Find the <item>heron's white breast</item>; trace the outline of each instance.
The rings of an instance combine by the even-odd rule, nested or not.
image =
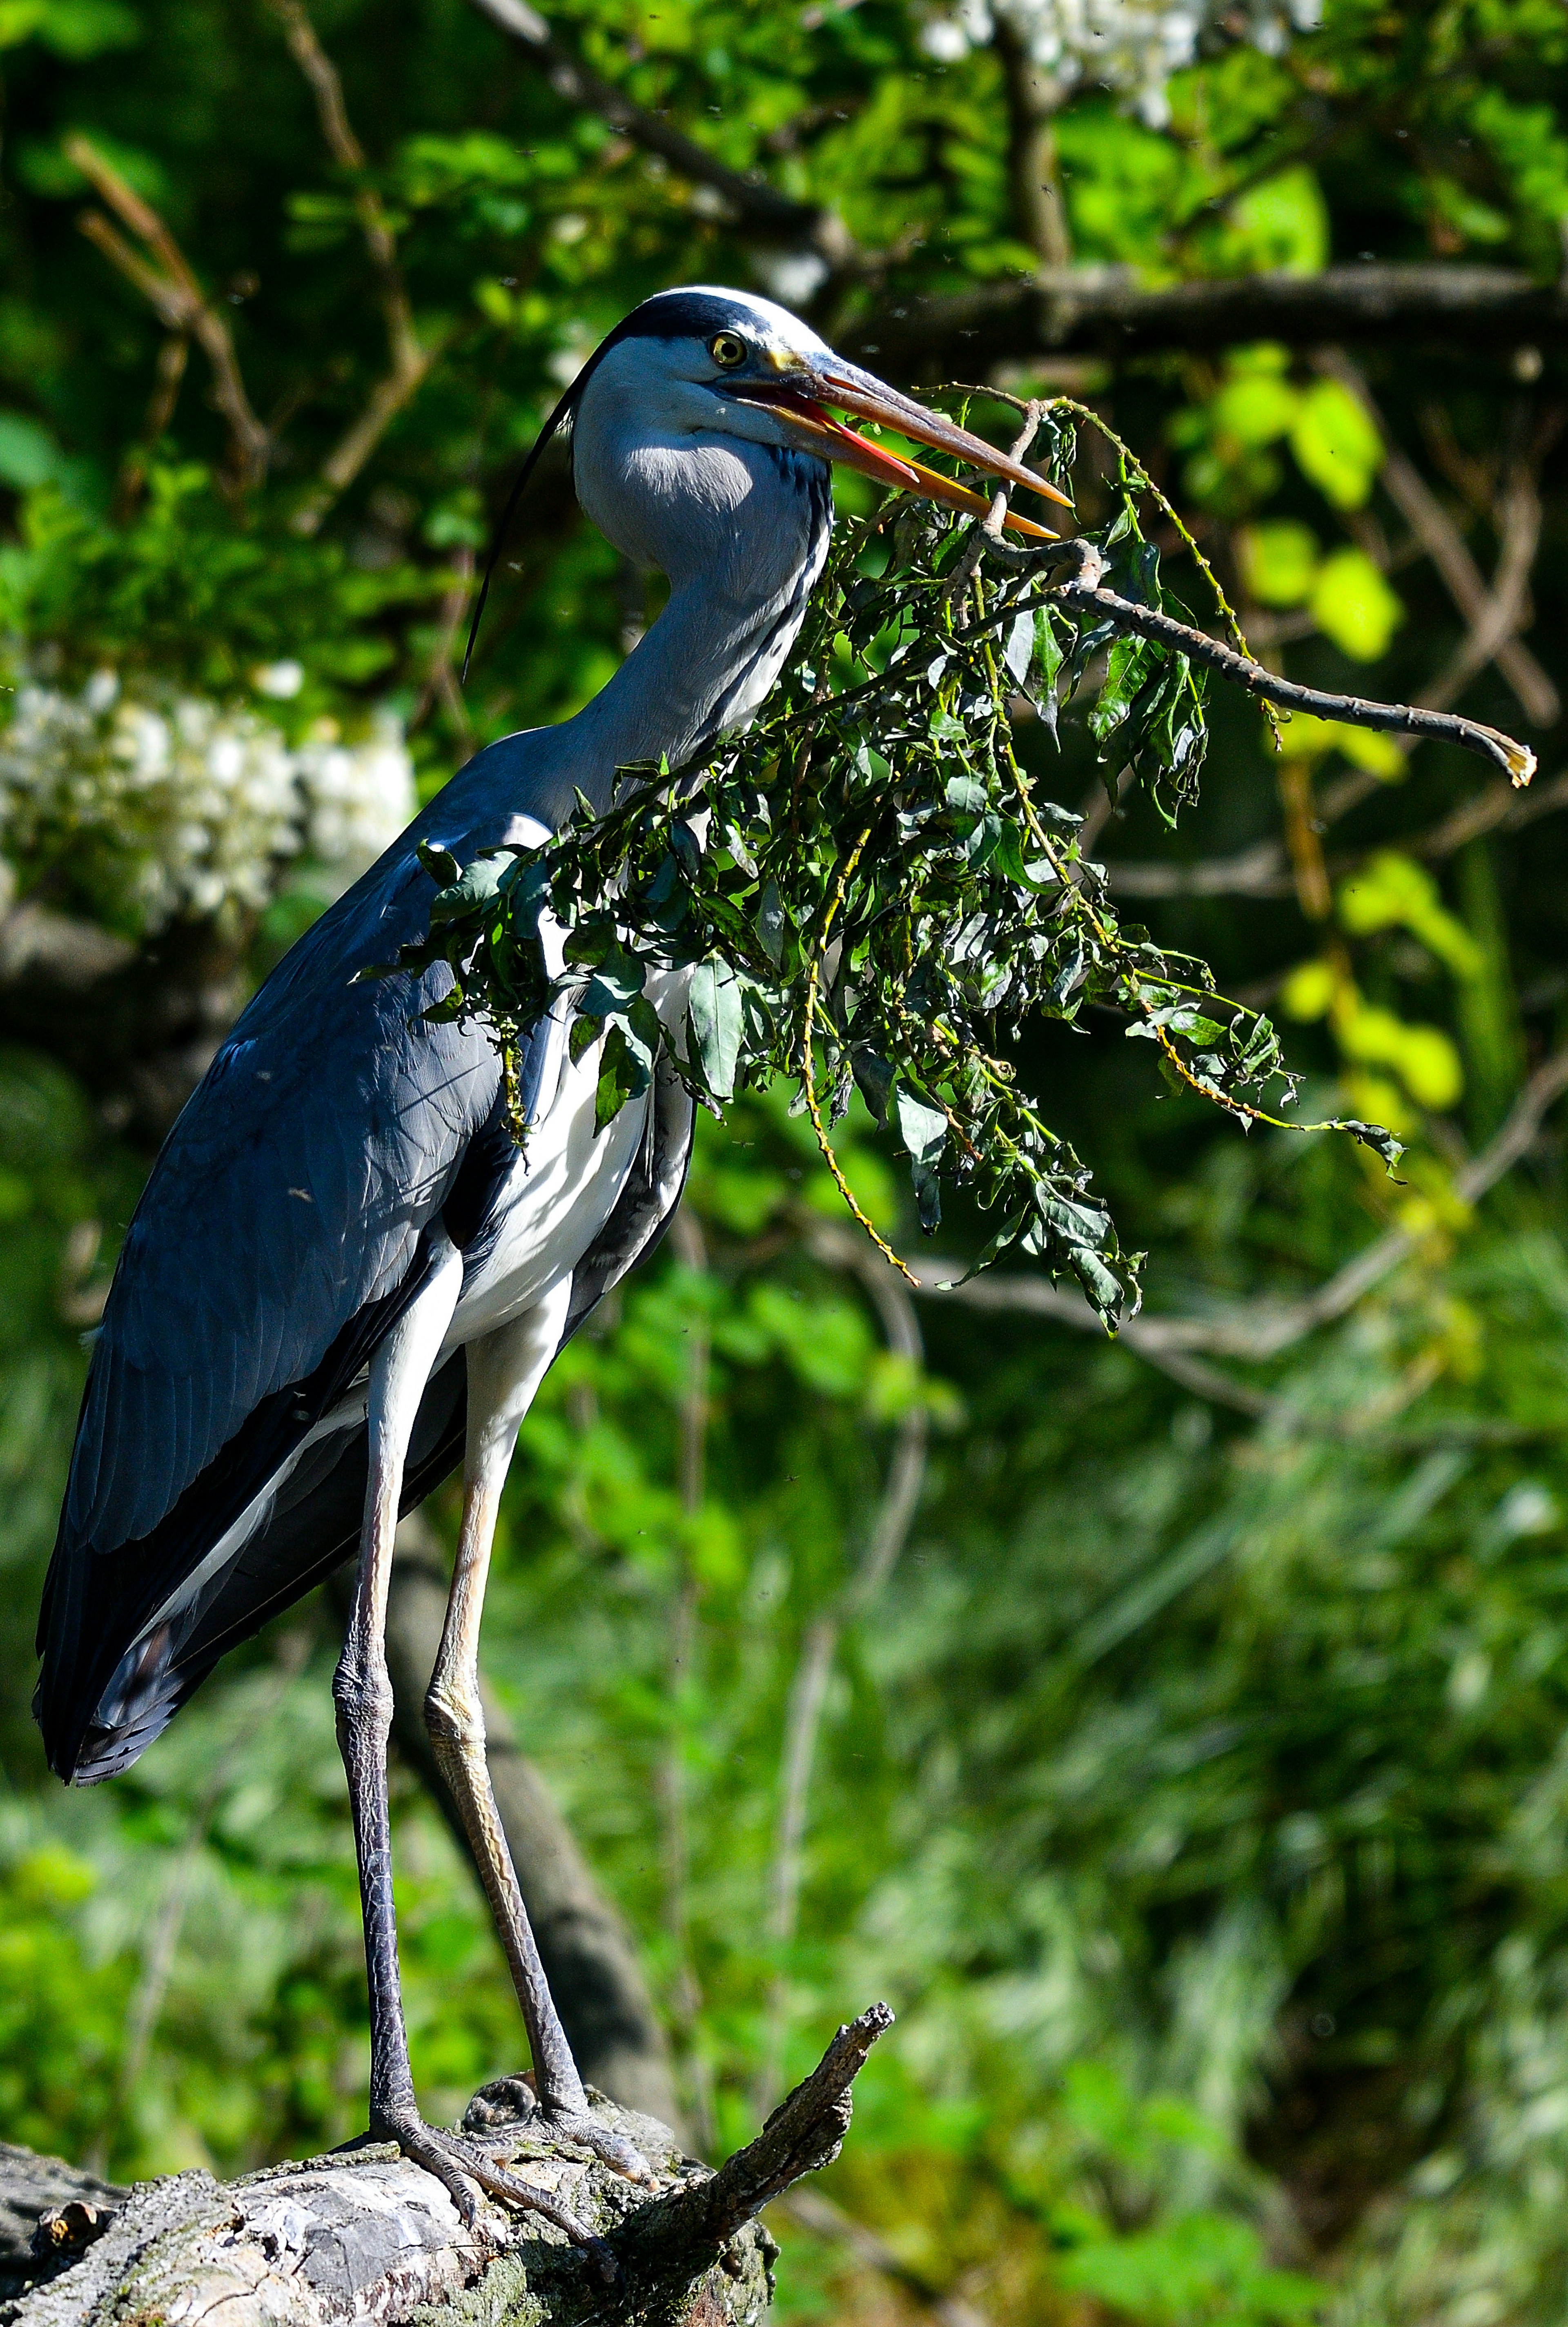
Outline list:
[[[591,1045],[574,1064],[569,1057],[560,1014],[553,1028],[535,1118],[499,1197],[500,1222],[493,1249],[464,1289],[443,1350],[466,1345],[534,1305],[575,1267],[603,1229],[648,1135],[651,1093],[627,1102],[602,1132],[594,1131],[601,1044]],[[649,997],[667,1026],[677,1027],[684,1014],[689,971],[649,980]]]

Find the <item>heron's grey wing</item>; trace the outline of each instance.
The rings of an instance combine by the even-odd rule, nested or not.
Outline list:
[[[169,1136],[130,1227],[95,1349],[40,1626],[39,1715],[54,1765],[70,1764],[108,1675],[146,1623],[210,1553],[358,1371],[417,1281],[429,1234],[476,1138],[494,1120],[500,1074],[484,1034],[419,1020],[419,1010],[445,988],[447,970],[351,985],[357,968],[389,958],[425,926],[431,888],[407,845],[393,851],[303,939],[252,1002]]]

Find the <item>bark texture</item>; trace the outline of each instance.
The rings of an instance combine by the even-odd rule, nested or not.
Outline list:
[[[0,2144],[0,2327],[342,2327],[361,2321],[383,2327],[574,2327],[606,2320],[634,2327],[757,2327],[772,2302],[775,2243],[756,2217],[771,2200],[836,2156],[850,2121],[852,2080],[892,2014],[879,2004],[837,2033],[818,2067],[776,2110],[756,2139],[715,2172],[685,2155],[667,2127],[590,2091],[594,2116],[636,2142],[657,2178],[652,2196],[541,2126],[524,2080],[503,2078],[474,2097],[462,2130],[520,2178],[570,2208],[603,2243],[584,2249],[542,2219],[481,2201],[474,2224],[465,2227],[445,2187],[388,2145],[369,2144],[247,2175],[228,2185],[194,2171],[122,2190],[54,2160]]]

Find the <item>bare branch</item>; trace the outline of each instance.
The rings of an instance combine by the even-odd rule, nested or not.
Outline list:
[[[813,250],[836,271],[854,266],[858,256],[852,239],[835,212],[798,201],[774,189],[759,174],[737,173],[588,68],[566,46],[527,0],[474,0],[474,5],[537,59],[556,93],[582,109],[597,114],[634,145],[662,158],[681,176],[709,187],[722,196],[733,221],[772,242]]]
[[[999,14],[994,17],[992,43],[1002,70],[1009,121],[1008,164],[1014,220],[1021,238],[1037,252],[1045,267],[1060,270],[1069,267],[1072,257],[1051,122],[1065,93],[1062,84],[1034,61],[1026,43],[1009,18]]]
[[[373,391],[362,416],[350,426],[322,467],[320,486],[293,515],[294,529],[307,535],[315,533],[331,503],[358,475],[392,419],[414,396],[441,350],[420,343],[397,254],[396,241],[378,192],[363,182],[355,188],[353,201],[378,283],[387,329],[391,369]],[[366,155],[348,117],[338,70],[322,46],[303,0],[268,0],[284,28],[288,47],[313,94],[323,138],[333,159],[346,173],[359,177],[366,169]]]
[[[236,480],[241,490],[256,484],[265,472],[270,444],[268,435],[252,408],[243,383],[228,321],[210,303],[166,225],[85,136],[77,133],[64,140],[64,153],[117,217],[149,247],[159,265],[144,261],[98,212],[85,212],[79,221],[81,230],[146,298],[170,332],[196,338],[211,369],[216,400],[229,426]]]
[[[1454,264],[1369,264],[1330,267],[1310,276],[1272,272],[1146,288],[1130,267],[1042,270],[1033,277],[1003,279],[949,297],[908,298],[870,313],[845,336],[844,352],[927,376],[1053,354],[1098,354],[1121,360],[1181,349],[1203,350],[1266,340],[1305,350],[1347,341],[1443,343],[1493,358],[1518,345],[1561,347],[1568,332],[1568,294],[1516,271]]]
[[[826,1688],[844,1628],[864,1615],[891,1575],[908,1537],[924,1481],[929,1419],[924,1405],[913,1404],[901,1420],[890,1467],[873,1524],[854,1572],[831,1603],[807,1626],[790,1693],[783,1751],[779,1804],[770,1881],[770,1936],[780,1950],[794,1936],[798,1917],[808,1799]],[[918,1369],[923,1360],[923,1343],[913,1305],[901,1278],[882,1264],[869,1242],[831,1223],[807,1216],[799,1223],[807,1250],[826,1266],[859,1276],[877,1310],[888,1350]],[[772,1985],[769,2045],[759,2072],[759,2105],[765,2105],[777,2083],[789,1986],[780,1968]]]
[[[1428,703],[1440,706],[1451,704],[1489,661],[1502,661],[1526,619],[1531,573],[1540,538],[1542,509],[1535,481],[1521,466],[1511,474],[1501,496],[1498,557],[1491,589],[1474,618],[1469,633],[1424,694]],[[1537,689],[1536,708],[1529,714],[1539,725],[1550,724],[1562,708],[1554,688],[1550,714]]]
[[[759,2136],[709,2176],[688,2181],[684,2187],[641,2208],[611,2241],[632,2276],[638,2276],[631,2259],[652,2238],[664,2251],[718,2251],[768,2204],[806,2174],[821,2169],[837,2155],[851,2118],[851,2086],[874,2042],[892,2024],[893,2013],[881,2002],[840,2028],[817,2067],[771,2114]]]
[[[1360,369],[1338,349],[1318,354],[1315,368],[1339,381],[1359,401],[1378,429],[1386,448],[1379,481],[1438,572],[1474,638],[1495,624],[1495,640],[1480,660],[1494,659],[1532,724],[1545,727],[1559,717],[1562,705],[1556,687],[1530,651],[1497,621],[1495,593],[1489,593],[1461,534],[1414,465],[1394,441]],[[1460,682],[1461,686],[1481,663],[1477,661]],[[1499,590],[1506,556],[1499,563]]]
[[[1174,1373],[1176,1357],[1189,1360],[1187,1378],[1198,1388],[1190,1360],[1197,1351],[1260,1362],[1274,1358],[1316,1330],[1344,1316],[1416,1249],[1417,1237],[1405,1229],[1388,1230],[1308,1296],[1292,1303],[1236,1304],[1203,1317],[1140,1315],[1123,1322],[1118,1339]],[[957,1264],[928,1258],[910,1264],[919,1291],[978,1308],[1040,1314],[1096,1334],[1104,1332],[1103,1323],[1080,1297],[1041,1278],[984,1274],[961,1285],[949,1281],[958,1273]],[[1453,1176],[1453,1193],[1472,1206],[1529,1152],[1548,1110],[1568,1087],[1568,1045],[1551,1054],[1526,1082],[1502,1126],[1483,1150]],[[1216,1376],[1213,1388],[1200,1393],[1226,1396],[1231,1403],[1251,1402],[1253,1394]]]
[[[1058,587],[1061,595],[1094,609],[1120,628],[1179,650],[1244,687],[1249,694],[1283,707],[1376,731],[1446,741],[1485,756],[1517,786],[1527,785],[1537,765],[1535,753],[1502,732],[1454,714],[1411,705],[1388,705],[1305,687],[1285,679],[1229,647],[1162,612],[1125,600],[1100,584],[1103,559],[1090,544],[1076,541],[1056,544],[1041,559],[1073,554],[1078,562],[1076,573]]]

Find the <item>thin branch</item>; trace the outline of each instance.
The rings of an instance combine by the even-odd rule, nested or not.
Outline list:
[[[1265,841],[1229,857],[1172,865],[1156,862],[1111,860],[1106,868],[1113,893],[1128,896],[1285,896],[1294,885],[1283,867],[1279,844]],[[1516,831],[1568,805],[1568,771],[1545,784],[1535,783],[1522,795],[1506,780],[1489,785],[1428,830],[1398,840],[1401,852],[1431,862],[1442,862],[1475,838],[1491,830]],[[1338,881],[1364,863],[1368,851],[1345,852],[1329,860],[1330,874]]]
[[[1310,1294],[1293,1303],[1252,1302],[1200,1317],[1140,1315],[1123,1322],[1118,1338],[1142,1354],[1174,1371],[1170,1360],[1202,1352],[1259,1362],[1273,1359],[1321,1327],[1341,1319],[1416,1249],[1418,1238],[1407,1229],[1388,1230]],[[1490,1142],[1453,1177],[1452,1191],[1463,1204],[1473,1206],[1529,1152],[1552,1106],[1568,1087],[1567,1044],[1549,1056],[1523,1086],[1507,1119]],[[912,1264],[921,1291],[977,1308],[1041,1314],[1087,1332],[1104,1333],[1103,1322],[1079,1296],[1061,1290],[1042,1278],[984,1274],[961,1285],[953,1283],[957,1264],[929,1258]],[[1253,1396],[1218,1377],[1223,1388],[1232,1404]]]
[[[1008,166],[1014,222],[1021,239],[1037,253],[1045,267],[1068,269],[1072,259],[1052,124],[1065,93],[1062,84],[1035,62],[1025,42],[1008,17],[996,14],[991,42],[1002,70],[1009,122]]]
[[[1485,665],[1495,660],[1501,669],[1504,656],[1527,619],[1530,578],[1540,538],[1543,510],[1535,481],[1522,466],[1508,478],[1500,500],[1498,556],[1491,588],[1469,632],[1425,693],[1425,700],[1438,707],[1452,703]],[[1554,688],[1550,709],[1542,698],[1527,715],[1539,725],[1549,725],[1561,711]]]
[[[1311,276],[1269,272],[1145,288],[1132,268],[1078,268],[998,280],[959,294],[919,300],[901,294],[897,307],[880,307],[861,317],[843,342],[846,356],[877,355],[885,368],[947,370],[994,365],[1050,353],[1097,354],[1122,360],[1182,349],[1207,350],[1265,340],[1307,350],[1348,341],[1452,345],[1491,358],[1519,344],[1561,348],[1568,335],[1568,294],[1510,269],[1442,264],[1370,264],[1333,266]]]
[[[555,93],[583,110],[596,114],[635,145],[659,156],[680,176],[712,189],[722,197],[733,221],[772,242],[813,250],[836,272],[854,266],[858,254],[847,231],[835,212],[793,200],[769,184],[760,174],[737,173],[583,64],[527,0],[474,0],[474,5],[539,61]]]
[[[813,1619],[805,1634],[790,1693],[782,1759],[779,1807],[770,1879],[770,1937],[780,1952],[793,1939],[798,1921],[808,1798],[827,1687],[844,1628],[863,1617],[886,1583],[906,1543],[924,1481],[929,1418],[923,1404],[910,1406],[901,1419],[882,1497],[856,1569],[828,1607]],[[810,1219],[801,1223],[806,1248],[824,1265],[858,1275],[876,1308],[888,1349],[917,1370],[923,1360],[923,1344],[912,1303],[898,1276],[873,1259],[872,1248],[859,1238],[829,1223]],[[766,2106],[778,2081],[789,1989],[781,1966],[771,1985],[768,2048],[759,2075],[758,2106]]]
[[[695,2128],[699,2144],[707,2152],[716,2140],[716,2106],[711,2066],[702,2048],[700,2024],[703,1997],[695,1966],[690,1923],[690,1820],[681,1708],[691,1684],[699,1645],[700,1592],[688,1546],[683,1545],[669,1623],[667,1673],[673,1723],[656,1780],[663,1831],[665,1922],[675,1957],[675,2014],[691,2089]],[[695,1312],[688,1341],[686,1376],[678,1409],[677,1482],[682,1510],[688,1522],[696,1519],[705,1500],[706,1439],[710,1418],[711,1347],[705,1318]],[[682,1203],[671,1220],[670,1241],[680,1265],[695,1276],[705,1276],[708,1266],[705,1239],[695,1210]]]
[[[1535,753],[1498,730],[1452,713],[1409,705],[1389,705],[1312,688],[1284,679],[1246,656],[1159,611],[1127,601],[1100,584],[1103,559],[1086,541],[1057,544],[1043,556],[1053,558],[1072,553],[1078,559],[1077,571],[1053,593],[1091,607],[1120,628],[1179,650],[1237,684],[1255,697],[1287,708],[1376,731],[1449,742],[1484,756],[1521,787],[1528,783],[1536,767]]]
[[[168,228],[85,136],[77,133],[65,139],[62,151],[118,218],[150,248],[157,265],[150,264],[133,250],[98,212],[87,211],[78,220],[81,231],[144,295],[170,332],[196,338],[210,367],[216,400],[229,425],[236,481],[242,490],[256,484],[265,473],[270,445],[268,434],[255,414],[244,387],[229,323],[209,301]]]
[[[320,485],[294,514],[292,522],[297,532],[314,534],[331,505],[363,467],[389,423],[417,391],[440,350],[422,345],[415,330],[412,311],[397,257],[396,240],[378,190],[361,182],[353,192],[354,207],[378,286],[387,331],[390,369],[374,389],[365,409],[322,465]],[[268,0],[284,30],[287,45],[313,94],[323,139],[334,161],[346,174],[362,179],[368,159],[348,117],[339,72],[322,47],[302,0]]]
[[[781,2102],[752,2143],[732,2155],[713,2175],[689,2178],[677,2191],[640,2207],[609,2241],[633,2280],[667,2267],[667,2256],[679,2257],[689,2248],[715,2252],[794,2182],[831,2163],[837,2155],[850,2122],[852,2084],[874,2042],[893,2023],[889,2005],[879,2002],[839,2030],[817,2069]]]
[[[1505,560],[1499,559],[1499,583],[1489,592],[1461,532],[1417,469],[1395,442],[1361,370],[1339,350],[1330,350],[1315,357],[1315,369],[1339,381],[1361,404],[1384,440],[1385,456],[1378,481],[1432,561],[1474,637],[1491,622]],[[1498,627],[1495,643],[1482,659],[1493,659],[1533,725],[1551,726],[1561,715],[1561,700],[1555,685],[1526,647],[1504,628]]]
[[[154,387],[149,398],[141,440],[125,454],[117,483],[113,514],[117,522],[123,522],[132,514],[145,488],[149,457],[171,423],[188,362],[190,341],[187,332],[171,331],[163,341],[155,364]]]

